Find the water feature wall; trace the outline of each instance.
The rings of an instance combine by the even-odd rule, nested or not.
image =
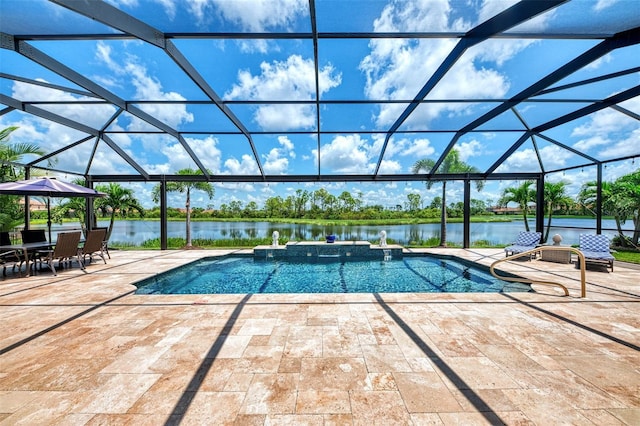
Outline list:
[[[328,259],[333,258],[337,260],[346,260],[350,257],[362,259],[378,259],[383,260],[398,259],[402,259],[403,254],[403,250],[402,246],[396,245],[388,245],[384,246],[374,245],[366,241],[337,241],[333,243],[315,241],[304,241],[302,242],[289,242],[285,245],[277,245],[273,244],[268,246],[264,245],[254,247],[254,258],[261,259],[305,258],[314,259]]]

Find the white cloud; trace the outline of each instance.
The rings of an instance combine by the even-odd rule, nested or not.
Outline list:
[[[476,58],[485,61],[495,62],[498,67],[502,66],[506,62],[512,58],[518,53],[530,45],[536,43],[536,40],[497,39],[491,39],[471,48],[467,53],[474,59]]]
[[[110,70],[116,70],[119,65],[115,63],[111,56],[112,52],[111,45],[102,42],[98,42],[96,46],[95,58],[100,62],[107,66]]]
[[[377,164],[384,141],[384,135],[372,135],[373,143],[356,134],[336,136],[332,142],[321,147],[321,163],[323,169],[343,173],[364,173],[373,172]],[[392,159],[395,155],[404,156],[412,156],[418,159],[428,157],[435,152],[428,139],[411,139],[407,138],[397,139],[392,138],[389,142],[379,169],[379,174],[395,174],[403,172],[403,165],[398,161]],[[313,155],[317,161],[317,150],[313,150]],[[405,170],[408,174],[411,170]]]
[[[365,205],[381,205],[385,207],[393,207],[397,204],[403,204],[399,200],[400,198],[396,192],[390,191],[386,191],[384,187],[377,186],[373,186],[373,189],[370,189],[363,191],[363,198]],[[362,187],[370,185],[366,184]]]
[[[141,165],[151,174],[172,174],[184,168],[198,169],[198,167],[184,148],[179,142],[170,136],[163,135],[153,140],[141,138],[149,147],[153,144],[153,147],[146,150],[149,154],[138,160],[144,164]],[[199,139],[187,138],[186,141],[207,170],[214,174],[224,173],[221,166],[222,160],[222,154],[218,146],[219,141],[215,138],[210,136],[203,139]],[[165,162],[160,162],[162,158]]]
[[[534,150],[529,148],[519,150],[514,153],[501,165],[497,168],[496,172],[505,172],[509,173],[526,172],[539,172],[540,169],[537,157]],[[546,169],[552,169],[561,168],[566,166],[566,162],[573,154],[555,145],[551,145],[541,148],[539,151],[542,162]]]
[[[263,166],[265,173],[270,174],[285,174],[288,168],[289,162],[287,158],[280,156],[280,152],[277,148],[273,148],[265,157],[265,161]]]
[[[574,154],[556,145],[549,145],[539,149],[539,151],[541,160],[547,170],[552,169],[566,167],[567,165],[567,160],[571,158]],[[537,165],[537,158],[531,160],[533,163],[535,160],[535,165]]]
[[[446,40],[424,39],[419,40],[377,39],[370,42],[371,53],[361,61],[360,66],[366,77],[365,95],[371,99],[413,99],[435,71],[445,57],[451,52],[457,41],[452,39]],[[488,40],[468,50],[429,94],[426,98],[490,98],[506,96],[511,85],[506,76],[495,69],[488,68],[488,62],[494,62],[498,68],[528,46],[532,41]],[[476,25],[459,19],[453,20],[450,4],[445,0],[396,0],[387,5],[374,24],[374,31],[465,31]],[[419,127],[426,128],[436,118],[449,114],[455,116],[469,114],[474,105],[459,103],[444,104],[424,104],[417,108],[405,122],[407,128]],[[377,126],[390,126],[407,106],[395,104],[381,106],[375,119]],[[483,3],[478,22],[482,22],[510,6],[512,2],[487,2]],[[544,26],[553,17],[553,13],[546,13],[531,20],[525,25],[538,28]]]
[[[12,126],[18,127],[19,128],[12,132],[9,138],[10,142],[15,143],[27,143],[29,142],[38,144],[43,149],[45,149],[42,142],[47,140],[47,134],[44,133],[39,123],[34,119],[35,117],[23,113],[19,113],[12,119],[5,122],[6,116],[0,116],[0,130]],[[29,155],[23,158],[25,162],[27,162],[38,157]]]
[[[96,58],[113,72],[112,84],[120,86],[132,85],[134,90],[133,99],[144,99],[182,101],[187,99],[175,92],[167,92],[163,90],[161,82],[156,78],[150,75],[145,67],[138,58],[131,54],[120,60],[114,57],[114,52],[111,46],[101,41],[96,44]],[[187,111],[186,105],[182,104],[143,104],[138,108],[155,117],[165,124],[174,129],[183,123],[193,122],[195,116]],[[143,130],[155,129],[156,128],[137,118],[133,117],[128,129]]]
[[[278,51],[279,49],[275,43],[265,39],[252,39],[250,40],[240,40],[236,41],[237,46],[238,46],[240,51],[244,53],[252,53],[256,52],[263,53],[268,53],[270,46],[274,46],[274,50]]]
[[[187,168],[196,168],[195,164],[189,155],[178,142],[168,144],[162,148],[162,154],[166,157],[168,161],[162,164],[151,164],[147,166],[150,173],[157,173],[161,174],[170,173],[174,173],[179,170]]]
[[[253,0],[250,4],[245,1],[211,0],[189,0],[187,4],[190,12],[201,22],[207,21],[207,14],[214,13],[213,8],[224,20],[232,22],[238,25],[247,32],[262,32],[268,29],[288,27],[297,19],[308,15],[308,3],[303,0]]]
[[[385,7],[380,16],[374,22],[374,30],[382,32],[405,31],[425,31],[429,29],[432,31],[441,31],[452,29],[462,31],[469,25],[461,21],[450,23],[449,18],[452,10],[448,0],[413,0],[409,1],[401,0],[395,0]]]
[[[208,202],[208,204],[213,204],[218,207],[222,204],[227,204],[232,201],[239,200],[245,206],[251,201],[255,201],[259,206],[263,205],[264,201],[268,196],[262,196],[264,189],[256,190],[256,184],[244,182],[237,182],[233,183],[229,182],[223,183],[215,183],[215,196],[214,200]]]
[[[614,142],[608,145],[597,154],[605,158],[623,157],[633,155],[640,155],[640,127],[633,130],[627,138]]]
[[[304,59],[298,55],[292,55],[285,61],[262,62],[260,66],[260,74],[253,76],[249,70],[241,70],[238,74],[238,82],[224,96],[229,99],[270,100],[315,100],[315,67],[312,59]],[[263,130],[275,130],[306,129],[314,126],[316,119],[314,105],[285,105],[263,105],[256,108],[254,118]],[[319,70],[319,85],[320,95],[341,83],[341,75],[329,64]]]
[[[25,142],[38,144],[46,153],[50,153],[82,139],[89,135],[58,123],[27,114],[17,113],[21,115],[20,120],[6,124],[20,127],[12,135],[12,142]],[[95,129],[101,128],[116,111],[114,106],[102,104],[59,104],[38,105],[38,107],[67,118]],[[72,102],[83,101],[94,101],[94,98],[88,98],[40,86],[19,82],[14,82],[11,97],[21,100],[66,101]],[[52,159],[54,167],[80,173],[84,173],[96,139],[91,137],[88,141],[67,150]],[[91,173],[131,173],[131,167],[113,151],[105,146],[105,142],[101,141],[98,150],[93,158],[91,168]],[[128,149],[132,140],[127,136],[119,134],[112,137],[127,153],[132,154]],[[32,156],[27,156],[22,160],[27,162],[37,158]],[[119,130],[118,125],[114,123],[109,129]]]
[[[285,136],[278,137],[278,141],[282,148],[272,148],[267,155],[262,156],[265,159],[263,167],[266,174],[286,174],[289,165],[289,161],[287,157],[291,158],[295,158],[294,144]]]
[[[586,66],[585,65],[584,69],[589,70],[595,70],[600,68],[605,65],[610,63],[613,59],[613,55],[609,53],[597,59]]]
[[[372,99],[413,99],[455,45],[457,41],[428,39],[414,40],[385,39],[370,41],[371,53],[361,61],[360,68],[366,75],[367,81],[365,89],[366,96]],[[449,23],[450,6],[446,1],[432,1],[420,3],[416,1],[395,1],[386,7],[374,25],[375,31],[412,30],[432,31],[438,29],[447,30],[453,27],[465,28],[470,26],[460,21]],[[447,97],[462,98],[500,96],[508,91],[508,84],[505,78],[493,70],[476,68],[473,62],[476,55],[465,54],[450,71],[449,76],[435,87],[429,97],[442,98]],[[423,128],[441,114],[450,113],[463,114],[469,108],[468,104],[425,104],[416,109],[406,121],[408,129],[418,125]],[[404,109],[404,105],[393,104],[382,106],[376,118],[376,125],[387,126],[393,123]],[[422,79],[415,76],[424,76]]]
[[[586,123],[573,129],[571,136],[583,136],[604,135],[614,133],[622,128],[628,128],[636,124],[636,126],[638,121],[613,109],[603,109],[591,115]]]
[[[162,6],[165,11],[165,12],[170,19],[174,19],[175,18],[176,10],[176,4],[175,0],[154,0]],[[134,1],[136,0],[131,0]]]
[[[518,0],[502,0],[498,1],[484,0],[480,6],[478,13],[478,23],[484,22],[492,18],[500,13],[504,11],[518,2]]]
[[[323,145],[321,149],[320,159],[323,170],[329,170],[342,173],[366,173],[372,170],[373,164],[369,164],[370,156],[370,146],[367,141],[363,139],[358,135],[350,135],[344,136],[340,135],[335,137],[331,143]],[[318,151],[314,149],[313,152],[317,160]]]
[[[402,167],[400,163],[396,161],[390,160],[383,160],[380,165],[379,173],[382,174],[396,174],[402,171]]]
[[[279,105],[274,104],[270,105],[257,106],[254,118],[261,128],[266,131],[286,131],[294,129],[308,129],[313,127],[315,123],[315,107],[311,105]]]
[[[537,163],[537,158],[534,151],[531,149],[526,149],[524,150],[518,151],[513,154],[503,163],[496,169],[496,172],[526,172],[539,171],[540,169]]]
[[[605,158],[628,155],[640,154],[640,148],[637,141],[640,134],[640,123],[633,118],[614,109],[608,108],[590,115],[585,123],[574,128],[571,137],[588,136],[575,142],[573,147],[581,151],[589,153],[597,148],[601,149],[595,154]],[[631,111],[640,111],[640,96],[619,105]]]
[[[212,0],[190,0],[185,2],[188,13],[194,17],[197,25],[204,28],[211,25],[220,26],[215,20],[220,20],[238,26],[242,32],[267,32],[272,30],[287,31],[296,30],[294,25],[296,21],[309,15],[308,4],[305,0],[252,0],[250,4],[246,1]],[[278,49],[276,42],[263,39],[255,39],[253,40],[238,40],[237,44],[241,52],[258,52],[266,53],[271,45]],[[171,18],[175,13],[175,6],[172,0],[156,0],[173,7],[173,11],[170,7],[165,7],[166,12]]]
[[[224,163],[226,170],[223,171],[222,174],[238,175],[246,175],[259,174],[259,169],[256,162],[254,158],[246,154],[241,156],[241,161],[235,158],[231,158],[227,159]]]
[[[148,75],[145,67],[139,64],[131,62],[126,64],[125,69],[129,76],[131,83],[135,86],[136,90],[134,96],[139,99],[149,99],[162,100],[183,101],[187,99],[175,92],[163,92],[161,83],[156,79]],[[140,109],[153,116],[174,129],[183,123],[193,122],[194,118],[192,114],[187,111],[186,105],[182,104],[174,104],[170,105],[166,104],[142,104]]]
[[[474,139],[468,142],[457,143],[456,148],[459,154],[460,160],[466,163],[470,157],[477,156],[481,155],[483,146],[480,142]]]
[[[61,116],[90,127],[94,129],[99,129],[115,113],[116,108],[111,105],[86,103],[84,104],[61,104],[58,102],[95,102],[95,98],[80,96],[65,92],[44,87],[15,81],[13,85],[12,90],[12,95],[15,99],[27,101],[36,99],[45,103],[36,106]],[[46,104],[47,101],[56,102],[56,104]],[[39,81],[46,82],[40,78]]]
[[[594,8],[593,6],[594,11],[599,12],[607,8],[612,7],[616,2],[617,4],[618,0],[598,0],[594,6]]]
[[[638,121],[630,117],[615,110],[607,108],[599,111],[591,115],[586,123],[573,129],[571,136],[599,135],[602,136],[618,132],[625,129],[632,129],[638,125]],[[635,107],[640,107],[640,96],[635,103]]]
[[[398,150],[398,154],[402,156],[408,156],[415,157],[417,160],[430,157],[435,153],[435,148],[431,144],[430,140],[425,138],[424,138],[410,140],[408,139],[403,139],[393,144],[397,146]]]
[[[565,182],[565,191],[569,197],[577,197],[584,183],[596,180],[596,169],[593,167],[588,167],[584,169],[579,169],[576,171],[570,171],[547,176],[545,180],[549,182],[557,182],[561,181]]]
[[[592,148],[609,144],[611,142],[606,138],[604,138],[600,135],[592,135],[594,136],[584,139],[582,139],[574,144],[573,147],[582,152],[586,152],[592,149]]]
[[[284,136],[278,136],[278,141],[283,148],[288,152],[290,157],[295,158],[294,144],[290,141],[288,137]]]
[[[138,6],[138,0],[106,0],[107,2],[112,4],[117,7],[120,6],[134,7]]]
[[[209,136],[204,139],[200,139],[186,138],[186,141],[195,153],[207,170],[214,174],[220,173],[222,168],[221,166],[222,160],[222,153],[218,146],[219,140],[213,136]]]
[[[471,49],[478,58],[487,61],[492,61],[501,66],[516,54],[534,42],[533,40],[513,40],[504,39],[500,40],[490,39]],[[477,23],[482,23],[502,12],[517,3],[517,0],[484,1],[479,11],[479,18]],[[555,10],[551,11],[538,16],[515,27],[519,32],[538,31],[546,27],[547,22],[555,16]]]

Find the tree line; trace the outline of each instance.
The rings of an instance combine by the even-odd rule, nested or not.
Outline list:
[[[359,193],[354,197],[352,193],[344,191],[337,196],[329,193],[325,188],[314,191],[298,190],[293,194],[286,197],[278,196],[268,197],[261,206],[253,200],[247,203],[237,200],[222,204],[215,210],[211,205],[209,208],[193,207],[191,215],[198,218],[279,218],[312,219],[359,220],[378,219],[425,218],[435,218],[439,216],[442,203],[441,197],[434,197],[428,205],[419,194],[408,194],[405,203],[392,206],[386,206],[379,204],[364,204]],[[471,210],[473,215],[492,214],[488,209],[488,205],[485,201],[472,199]],[[448,218],[462,217],[463,211],[463,202],[455,202],[448,205]],[[157,217],[159,213],[159,207],[147,211],[147,217]],[[169,215],[180,216],[185,216],[185,209],[174,209]]]

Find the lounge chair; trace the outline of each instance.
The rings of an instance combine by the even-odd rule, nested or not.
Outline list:
[[[599,234],[581,234],[579,238],[579,249],[585,258],[585,263],[590,264],[588,263],[603,265],[607,268],[610,268],[613,272],[613,265],[615,258],[611,255],[609,238],[605,235]]]
[[[52,271],[55,277],[57,274],[54,265],[54,261],[58,259],[58,268],[60,268],[63,261],[72,261],[75,256],[82,270],[84,269],[84,265],[79,256],[79,252],[78,248],[81,236],[81,231],[71,232],[58,233],[57,241],[53,250],[40,251],[41,257],[40,261],[46,263]]]
[[[104,249],[104,243],[106,232],[106,228],[99,228],[88,231],[84,245],[78,249],[78,257],[82,259],[83,264],[86,266],[86,258],[89,257],[89,261],[90,263],[93,255],[99,256],[104,262],[106,264]]]
[[[506,256],[510,256],[530,250],[535,249],[540,242],[541,238],[541,232],[533,232],[521,231],[516,240],[513,244],[508,246],[504,248]],[[529,260],[536,257],[536,253],[532,253],[534,254],[529,255]]]

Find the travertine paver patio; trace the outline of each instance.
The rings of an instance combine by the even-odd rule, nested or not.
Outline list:
[[[408,294],[218,295],[167,296],[134,295],[131,283],[198,257],[226,252],[224,251],[112,251],[109,264],[93,263],[85,273],[76,267],[53,277],[49,272],[26,278],[9,277],[0,282],[0,424],[60,425],[129,424],[141,425],[184,424],[218,425],[227,424],[391,425],[418,424],[640,424],[640,270],[616,266],[613,273],[588,271],[587,299],[579,299],[578,271],[572,266],[538,261],[512,263],[507,269],[523,275],[559,279],[571,289],[571,297],[561,297],[554,288],[540,287],[537,293],[484,294]],[[456,254],[486,264],[503,256],[502,250],[447,250],[446,254]]]

